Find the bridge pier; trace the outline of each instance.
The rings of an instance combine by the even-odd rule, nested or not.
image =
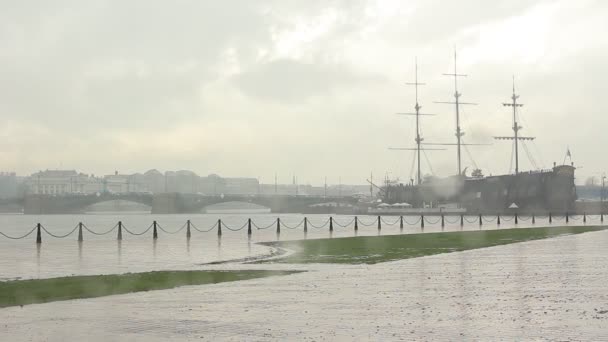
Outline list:
[[[153,195],[152,202],[152,211],[151,209],[152,214],[174,214],[179,213],[179,201],[177,193],[158,193]]]

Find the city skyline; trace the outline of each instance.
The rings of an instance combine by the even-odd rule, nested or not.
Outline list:
[[[389,151],[388,147],[414,145],[413,120],[394,116],[396,112],[412,111],[415,92],[404,85],[414,77],[414,62],[417,55],[420,81],[427,83],[419,95],[424,111],[439,114],[436,119],[423,122],[422,131],[429,141],[454,142],[454,108],[432,103],[453,98],[453,84],[441,74],[452,71],[454,47],[459,53],[459,70],[470,75],[459,83],[463,99],[479,105],[462,109],[465,142],[491,143],[493,137],[511,132],[510,113],[501,106],[511,95],[511,79],[514,74],[522,104],[522,134],[538,137],[530,149],[540,169],[561,163],[567,150],[571,150],[579,182],[608,168],[598,156],[608,139],[603,133],[605,105],[600,84],[608,72],[601,58],[608,47],[608,38],[592,33],[605,31],[608,5],[600,1],[498,1],[490,3],[467,0],[457,4],[422,1],[362,1],[302,2],[271,1],[186,2],[172,6],[160,1],[125,4],[111,1],[85,4],[73,1],[6,6],[0,15],[0,40],[5,48],[1,63],[0,100],[4,114],[0,119],[4,168],[26,175],[45,167],[87,169],[96,174],[109,174],[120,164],[125,172],[178,166],[205,174],[241,175],[271,181],[275,173],[287,180],[296,174],[301,181],[319,184],[326,176],[335,183],[339,176],[344,183],[364,183],[371,171],[381,180],[387,172],[407,183],[411,177],[412,154]],[[487,147],[472,147],[462,160],[470,172],[477,164],[486,175],[509,173],[511,145],[496,143]],[[423,173],[445,176],[456,174],[456,154],[451,147],[446,151],[434,153],[423,164]],[[521,159],[522,172],[534,168],[524,154]],[[442,21],[442,26],[422,19],[430,16]]]

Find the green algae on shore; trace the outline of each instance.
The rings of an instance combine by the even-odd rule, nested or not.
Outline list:
[[[294,253],[284,258],[275,259],[265,262],[294,263],[326,263],[349,264],[372,264],[437,254],[454,252],[554,237],[603,230],[605,227],[557,227],[523,228],[452,232],[428,233],[379,236],[368,236],[341,238],[272,242],[263,244],[270,246],[293,250]]]
[[[133,273],[109,275],[77,276],[43,279],[19,280],[0,282],[0,308],[5,307],[74,299],[98,297],[144,291],[169,289],[181,286],[211,284],[244,280],[295,273],[294,271],[239,270],[237,271],[163,271],[140,273]]]

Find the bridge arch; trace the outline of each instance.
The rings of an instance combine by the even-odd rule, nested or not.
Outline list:
[[[107,199],[102,201],[94,203],[84,207],[83,211],[86,213],[93,213],[116,212],[129,212],[150,213],[152,209],[151,205],[127,199]]]
[[[225,202],[221,202],[208,205],[202,208],[202,213],[215,214],[245,213],[250,214],[270,213],[272,208],[258,204],[250,202],[238,201],[227,201]]]

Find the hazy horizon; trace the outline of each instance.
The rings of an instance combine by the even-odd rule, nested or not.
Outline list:
[[[463,101],[479,103],[462,109],[466,143],[494,143],[490,146],[469,147],[474,164],[463,149],[463,164],[470,172],[477,164],[487,175],[509,173],[511,143],[491,140],[493,136],[512,135],[510,111],[501,104],[510,100],[513,74],[523,107],[522,116],[523,135],[538,137],[529,147],[540,168],[562,163],[568,148],[577,169],[577,184],[608,169],[600,153],[608,141],[603,127],[608,121],[600,83],[608,74],[604,57],[608,48],[607,24],[608,4],[600,1],[461,1],[457,3],[434,1],[268,1],[128,1],[53,1],[0,2],[0,74],[0,129],[2,169],[24,175],[46,169],[72,169],[91,174],[131,173],[149,170],[193,170],[196,174],[259,178],[262,183],[273,183],[275,172],[283,184],[296,175],[300,184],[323,184],[325,176],[330,184],[364,184],[372,171],[376,180],[388,174],[407,182],[411,176],[413,152],[388,151],[388,147],[414,147],[414,119],[394,114],[413,111],[415,90],[404,83],[414,81],[414,60],[418,57],[419,81],[428,84],[420,89],[422,111],[439,115],[422,119],[422,132],[427,142],[454,142],[454,107],[432,102],[453,100],[453,79],[441,75],[454,71],[454,47],[459,53],[458,69],[470,76],[458,82]],[[436,176],[456,174],[456,152],[452,149],[427,153]],[[522,171],[533,169],[522,148],[520,158]],[[422,173],[432,173],[425,161]]]

